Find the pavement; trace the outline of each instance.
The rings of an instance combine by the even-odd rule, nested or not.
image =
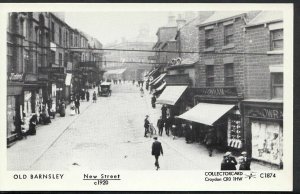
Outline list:
[[[151,106],[151,95],[145,90],[144,97],[140,97],[139,88],[129,83],[112,85],[112,96],[98,98],[97,103],[87,102],[81,102],[81,115],[70,116],[68,106],[66,117],[62,118],[58,116],[48,125],[38,127],[36,136],[30,136],[26,139],[19,141],[14,145],[7,149],[7,158],[8,170],[77,170],[81,169],[88,170],[154,170],[154,158],[151,154],[151,147],[153,140],[151,137],[145,138],[143,125],[144,119],[146,114],[150,115],[150,120],[155,126],[157,120],[160,115],[160,104],[154,110]],[[184,138],[174,138],[164,135],[157,139],[162,142],[164,153],[159,159],[161,170],[219,170],[222,159],[223,153],[215,150],[212,157],[209,157],[205,146],[198,143],[186,144]],[[252,170],[267,170],[271,168],[253,162],[251,166]]]

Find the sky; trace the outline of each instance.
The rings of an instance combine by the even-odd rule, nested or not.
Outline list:
[[[167,24],[169,12],[117,12],[82,12],[84,13],[66,12],[65,15],[65,22],[71,26],[71,27],[76,28],[86,33],[99,40],[104,46],[108,44],[116,41],[120,42],[123,36],[127,41],[137,36],[140,28],[144,26],[148,27],[150,33],[149,42],[156,42],[157,39],[156,34],[158,28]]]

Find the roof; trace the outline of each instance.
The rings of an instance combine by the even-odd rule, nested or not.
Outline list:
[[[204,21],[200,24],[199,25],[199,26],[203,26],[216,23],[217,22],[233,18],[240,16],[246,13],[246,11],[218,11],[216,12],[211,16]]]
[[[249,26],[253,26],[268,23],[276,21],[283,21],[283,15],[282,11],[263,11],[260,13],[246,25]]]
[[[100,84],[102,85],[100,86],[107,86],[112,84],[109,82],[104,82]]]

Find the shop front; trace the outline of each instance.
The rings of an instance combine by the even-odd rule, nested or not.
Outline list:
[[[279,168],[283,168],[283,164],[282,160],[283,154],[283,103],[281,102],[251,101],[247,100],[242,102],[242,106],[244,122],[244,126],[246,139],[246,149],[253,159],[267,163],[275,166]]]
[[[183,111],[184,107],[183,102],[186,101],[184,97],[185,96],[184,94],[188,86],[169,86],[167,85],[165,89],[164,89],[162,93],[159,97],[156,102],[157,104],[161,104],[166,105],[167,109],[167,115],[171,116],[172,117],[178,116]]]
[[[23,74],[12,74],[7,78],[9,78],[7,84],[7,105],[6,109],[7,115],[7,141],[8,143],[16,139],[17,137],[17,131],[16,126],[15,124],[17,119],[20,119],[21,115],[22,105],[22,94],[24,82],[23,81]]]
[[[194,102],[195,106],[188,111],[178,117],[189,121],[193,122],[194,129],[194,135],[193,139],[201,143],[205,143],[205,137],[209,131],[213,131],[216,147],[217,145],[220,149],[229,150],[234,152],[238,152],[242,151],[244,143],[244,137],[241,123],[242,123],[241,115],[239,110],[241,97],[239,98],[234,87],[229,88],[191,88],[191,92],[194,97]]]

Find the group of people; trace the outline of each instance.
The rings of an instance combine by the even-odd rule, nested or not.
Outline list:
[[[238,163],[236,160],[234,156],[233,157],[231,152],[226,152],[223,157],[223,159],[221,163],[221,170],[250,170],[250,167],[251,161],[247,156],[247,152],[244,151],[240,154],[242,155],[238,157]],[[239,165],[239,167],[238,168],[235,166]]]

